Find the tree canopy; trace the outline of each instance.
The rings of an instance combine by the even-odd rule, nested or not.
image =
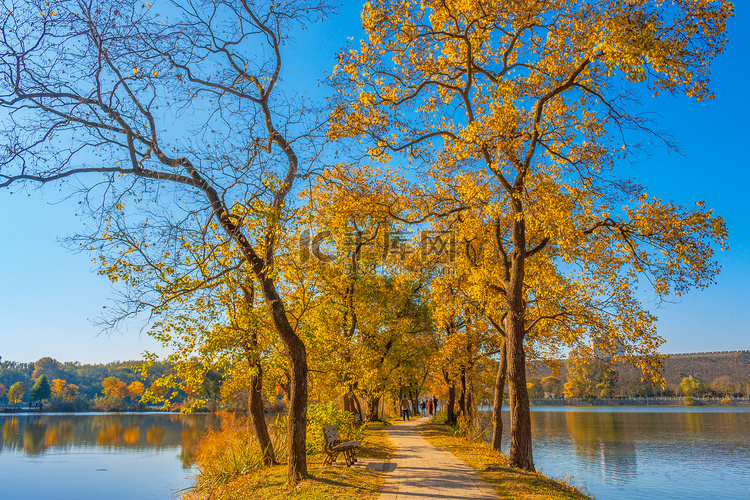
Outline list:
[[[0,132],[8,145],[0,155],[0,188],[32,183],[77,185],[89,229],[73,241],[94,255],[101,274],[123,285],[122,307],[110,322],[146,315],[152,334],[173,350],[174,371],[144,389],[111,376],[104,381],[105,394],[118,398],[145,391],[145,397],[165,398],[177,387],[196,400],[215,397],[218,388],[248,387],[254,429],[269,464],[275,461],[263,414],[263,377],[288,398],[288,479],[292,484],[307,476],[306,448],[308,395],[340,394],[347,409],[373,418],[383,395],[418,397],[434,366],[448,393],[450,419],[456,402],[467,420],[476,406],[473,381],[496,363],[493,447],[500,448],[502,400],[507,379],[511,410],[510,465],[533,471],[527,357],[550,359],[591,347],[602,360],[638,365],[647,376],[658,377],[659,359],[655,318],[642,304],[637,290],[644,285],[660,300],[710,285],[719,269],[714,252],[727,246],[725,222],[701,201],[687,205],[659,199],[619,170],[646,141],[672,144],[654,128],[637,101],[638,95],[668,93],[709,100],[711,63],[726,44],[726,20],[734,13],[728,0],[625,0],[545,1],[374,0],[363,5],[362,21],[367,38],[340,53],[331,78],[332,107],[297,96],[281,76],[292,33],[332,13],[327,2],[178,1],[169,10],[105,0],[89,3],[64,0],[48,6],[26,1],[4,4],[0,62]],[[595,387],[582,387],[581,394],[609,393],[615,373],[601,368]],[[62,380],[58,362],[44,357],[34,368],[34,375]],[[580,362],[584,382],[594,375]]]

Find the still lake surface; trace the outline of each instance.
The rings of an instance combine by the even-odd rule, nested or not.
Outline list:
[[[531,412],[534,461],[538,470],[551,477],[566,478],[571,484],[580,485],[599,500],[644,498],[664,500],[671,499],[750,499],[750,408],[682,407],[535,407]],[[507,440],[502,444],[506,452]]]
[[[750,499],[750,408],[590,407],[538,407],[532,409],[535,464],[545,474],[582,485],[599,500],[640,498],[671,499]],[[60,414],[54,415],[0,415],[0,498],[37,500],[41,498],[71,500],[107,498],[113,500],[153,499],[168,500],[192,484],[191,452],[203,429],[217,424],[214,415],[140,414]]]
[[[65,500],[99,499],[118,500],[153,499],[165,500],[175,498],[175,493],[192,485],[191,452],[202,431],[216,422],[215,415],[198,414],[185,416],[175,414],[28,414],[0,415],[0,498],[18,500],[46,499]]]

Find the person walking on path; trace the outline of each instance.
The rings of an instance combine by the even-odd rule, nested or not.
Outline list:
[[[409,416],[410,408],[410,404],[408,399],[404,396],[401,401],[401,404],[400,404],[402,412],[402,417],[403,421],[410,421]]]
[[[423,418],[414,422],[391,427],[386,429],[388,437],[395,447],[395,451],[389,465],[385,483],[378,500],[420,500],[433,499],[458,500],[499,500],[499,497],[480,475],[452,453],[439,449],[429,444],[415,428],[420,423],[428,420]]]
[[[433,400],[431,399],[429,400],[428,401],[428,412],[430,417],[434,416],[433,415],[434,409]]]
[[[426,406],[425,401],[423,398],[420,403],[420,416],[424,417],[425,415],[425,410]]]

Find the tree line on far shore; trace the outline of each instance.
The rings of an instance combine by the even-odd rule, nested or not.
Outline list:
[[[43,357],[35,362],[29,363],[0,360],[0,406],[23,407],[40,407],[52,411],[81,411],[96,410],[107,411],[144,409],[145,405],[141,401],[142,394],[153,384],[154,379],[171,369],[166,363],[150,366],[151,375],[143,379],[136,370],[145,362],[141,361],[114,362],[105,364],[82,364],[78,362],[69,362],[61,363],[50,357]]]
[[[750,376],[739,374],[732,376],[724,374],[711,378],[685,373],[677,382],[669,383],[665,380],[662,386],[626,372],[606,358],[598,357],[581,349],[573,349],[565,363],[566,377],[547,376],[543,377],[531,377],[527,385],[530,399],[553,398],[557,397],[594,399],[599,398],[628,397],[677,396],[688,398],[707,396],[729,398],[750,396]]]

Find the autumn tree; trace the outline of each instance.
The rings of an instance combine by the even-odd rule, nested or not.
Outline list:
[[[610,398],[614,397],[617,384],[619,380],[619,374],[616,369],[616,368],[608,364],[602,366],[600,372],[599,379],[596,387],[598,391],[598,397],[603,398]]]
[[[684,395],[690,397],[697,397],[704,396],[708,390],[708,388],[704,383],[697,379],[692,376],[688,376],[683,379],[680,384],[680,387]]]
[[[34,363],[34,371],[31,377],[36,380],[43,375],[47,376],[49,381],[60,377],[62,375],[61,366],[59,362],[53,358],[49,357],[42,357]]]
[[[558,397],[562,394],[563,390],[563,385],[561,381],[556,377],[552,376],[543,377],[541,381],[544,392],[550,394],[550,397]]]
[[[541,378],[537,377],[533,377],[528,380],[527,384],[527,388],[529,393],[529,397],[531,400],[536,399],[543,397],[544,392],[542,384]]]
[[[649,380],[641,380],[639,379],[634,381],[630,385],[630,390],[632,391],[632,395],[638,397],[654,397],[654,388]]]
[[[265,464],[276,463],[274,445],[271,441],[264,413],[264,371],[269,372],[269,358],[280,359],[283,355],[272,324],[269,319],[256,285],[244,269],[241,254],[231,247],[213,249],[211,258],[204,257],[205,247],[183,241],[184,262],[197,262],[204,275],[195,278],[180,276],[175,279],[161,277],[158,287],[161,319],[154,323],[149,333],[171,352],[164,359],[172,368],[155,380],[157,391],[153,383],[144,396],[146,400],[168,404],[173,397],[187,395],[188,401],[183,404],[183,410],[189,411],[208,403],[215,406],[219,397],[241,392],[247,395],[248,410],[253,430],[263,453]],[[158,358],[155,354],[147,352],[148,364],[141,371],[146,376]],[[143,272],[132,267],[126,271],[129,279],[141,279]],[[217,273],[214,279],[204,279],[213,273]]]
[[[440,369],[447,391],[446,409],[448,422],[455,422],[457,414],[461,414],[468,425],[473,425],[475,414],[476,401],[474,393],[474,381],[477,366],[503,351],[503,339],[498,337],[487,314],[483,304],[475,302],[469,295],[466,277],[467,268],[461,267],[460,262],[445,262],[442,270],[452,272],[436,273],[430,285],[431,300],[434,321],[437,322],[440,341],[439,348],[433,364]]]
[[[415,401],[430,370],[429,358],[435,348],[425,294],[428,277],[410,257],[415,251],[410,246],[408,230],[390,215],[408,208],[403,204],[392,204],[393,185],[397,180],[369,165],[340,165],[325,170],[301,195],[306,201],[307,223],[299,237],[304,250],[300,263],[304,271],[298,278],[288,277],[287,282],[298,281],[310,297],[304,322],[312,337],[310,350],[317,375],[313,379],[317,394],[336,393],[341,394],[344,410],[360,415],[362,421],[378,420],[381,400],[388,394],[398,395],[405,391]]]
[[[128,385],[115,377],[107,377],[102,381],[103,393],[107,397],[119,400],[123,400],[128,397]]]
[[[732,396],[739,391],[738,390],[739,384],[733,382],[730,376],[722,376],[718,377],[711,382],[711,388],[717,393],[721,395],[728,396]]]
[[[341,55],[335,79],[342,100],[333,117],[332,137],[368,137],[371,155],[388,161],[394,154],[418,167],[432,187],[466,192],[464,198],[443,197],[447,214],[482,205],[481,226],[493,239],[492,264],[496,271],[485,280],[502,303],[499,313],[506,342],[511,415],[509,464],[534,471],[526,374],[526,341],[529,336],[544,336],[552,346],[556,339],[572,346],[584,336],[610,340],[605,348],[619,360],[630,361],[653,373],[658,366],[654,320],[632,295],[639,278],[647,277],[657,296],[680,295],[692,287],[708,286],[719,268],[713,257],[714,248],[725,245],[726,231],[723,222],[701,203],[693,207],[672,204],[647,195],[640,184],[613,176],[613,170],[638,139],[656,137],[645,118],[632,110],[633,93],[640,88],[653,93],[681,93],[696,99],[711,98],[708,80],[712,59],[724,49],[726,20],[733,13],[729,1],[656,3],[643,0],[602,0],[578,2],[446,1],[409,2],[380,0],[366,4],[362,16],[366,40]],[[478,197],[459,182],[489,188],[490,198]]]
[[[140,401],[141,396],[144,392],[145,388],[144,384],[140,381],[137,380],[132,382],[127,387],[128,395],[132,400],[136,402]]]
[[[566,362],[567,374],[567,380],[564,386],[564,396],[567,398],[585,398],[594,397],[595,395],[599,372],[596,361],[593,357],[593,354],[587,349],[580,348],[571,351]]]
[[[308,475],[305,451],[308,367],[305,347],[291,323],[276,283],[276,248],[292,205],[288,194],[316,157],[317,115],[299,99],[283,96],[281,79],[282,57],[289,33],[330,12],[325,3],[294,1],[280,3],[219,1],[177,2],[175,8],[159,12],[149,4],[125,4],[105,0],[87,3],[61,1],[47,6],[23,0],[3,5],[0,105],[7,111],[2,124],[6,147],[0,159],[0,188],[27,183],[75,183],[83,188],[82,212],[93,216],[92,232],[78,241],[101,252],[106,265],[117,261],[103,256],[152,248],[142,258],[163,262],[163,273],[175,272],[181,265],[178,248],[186,232],[204,236],[211,220],[218,224],[217,245],[234,246],[240,252],[265,304],[272,327],[286,348],[291,384],[288,442],[288,479],[292,484]],[[113,235],[127,234],[148,244],[116,249]],[[248,227],[244,213],[256,213],[256,226]],[[133,314],[150,309],[143,300]]]
[[[51,394],[53,398],[62,399],[63,397],[64,389],[67,384],[66,380],[57,378],[52,380],[51,387]]]
[[[63,389],[62,394],[62,398],[67,401],[71,401],[75,400],[78,395],[79,390],[79,386],[75,384],[66,384]]]
[[[274,445],[271,441],[263,405],[263,378],[270,357],[281,358],[281,349],[261,297],[251,276],[252,271],[239,248],[224,244],[218,223],[210,222],[204,235],[187,234],[179,249],[182,267],[194,271],[190,273],[163,272],[165,263],[141,258],[147,253],[148,243],[135,240],[125,233],[114,234],[112,238],[127,248],[114,263],[102,263],[101,274],[107,274],[113,281],[124,280],[132,289],[132,295],[140,297],[128,305],[138,308],[145,304],[142,297],[149,296],[149,306],[156,316],[148,332],[170,353],[162,359],[154,352],[145,352],[146,363],[137,369],[141,376],[156,378],[144,395],[146,401],[164,404],[165,408],[179,400],[182,411],[191,411],[208,403],[214,409],[222,393],[227,400],[240,393],[245,393],[252,426],[267,464],[276,463]],[[285,275],[280,273],[279,286],[287,301],[287,311],[298,326],[294,294],[289,293]],[[289,259],[288,252],[283,252],[275,259],[282,271]],[[152,376],[152,369],[167,363],[171,370]],[[246,224],[252,227],[259,220],[246,212]],[[279,240],[283,249],[288,246],[283,233]],[[289,379],[287,368],[283,375]]]
[[[26,385],[22,382],[16,382],[8,389],[7,396],[9,402],[15,405],[22,401],[27,389]]]
[[[0,382],[0,398],[1,400],[5,396],[7,392],[7,388],[2,384]]]

